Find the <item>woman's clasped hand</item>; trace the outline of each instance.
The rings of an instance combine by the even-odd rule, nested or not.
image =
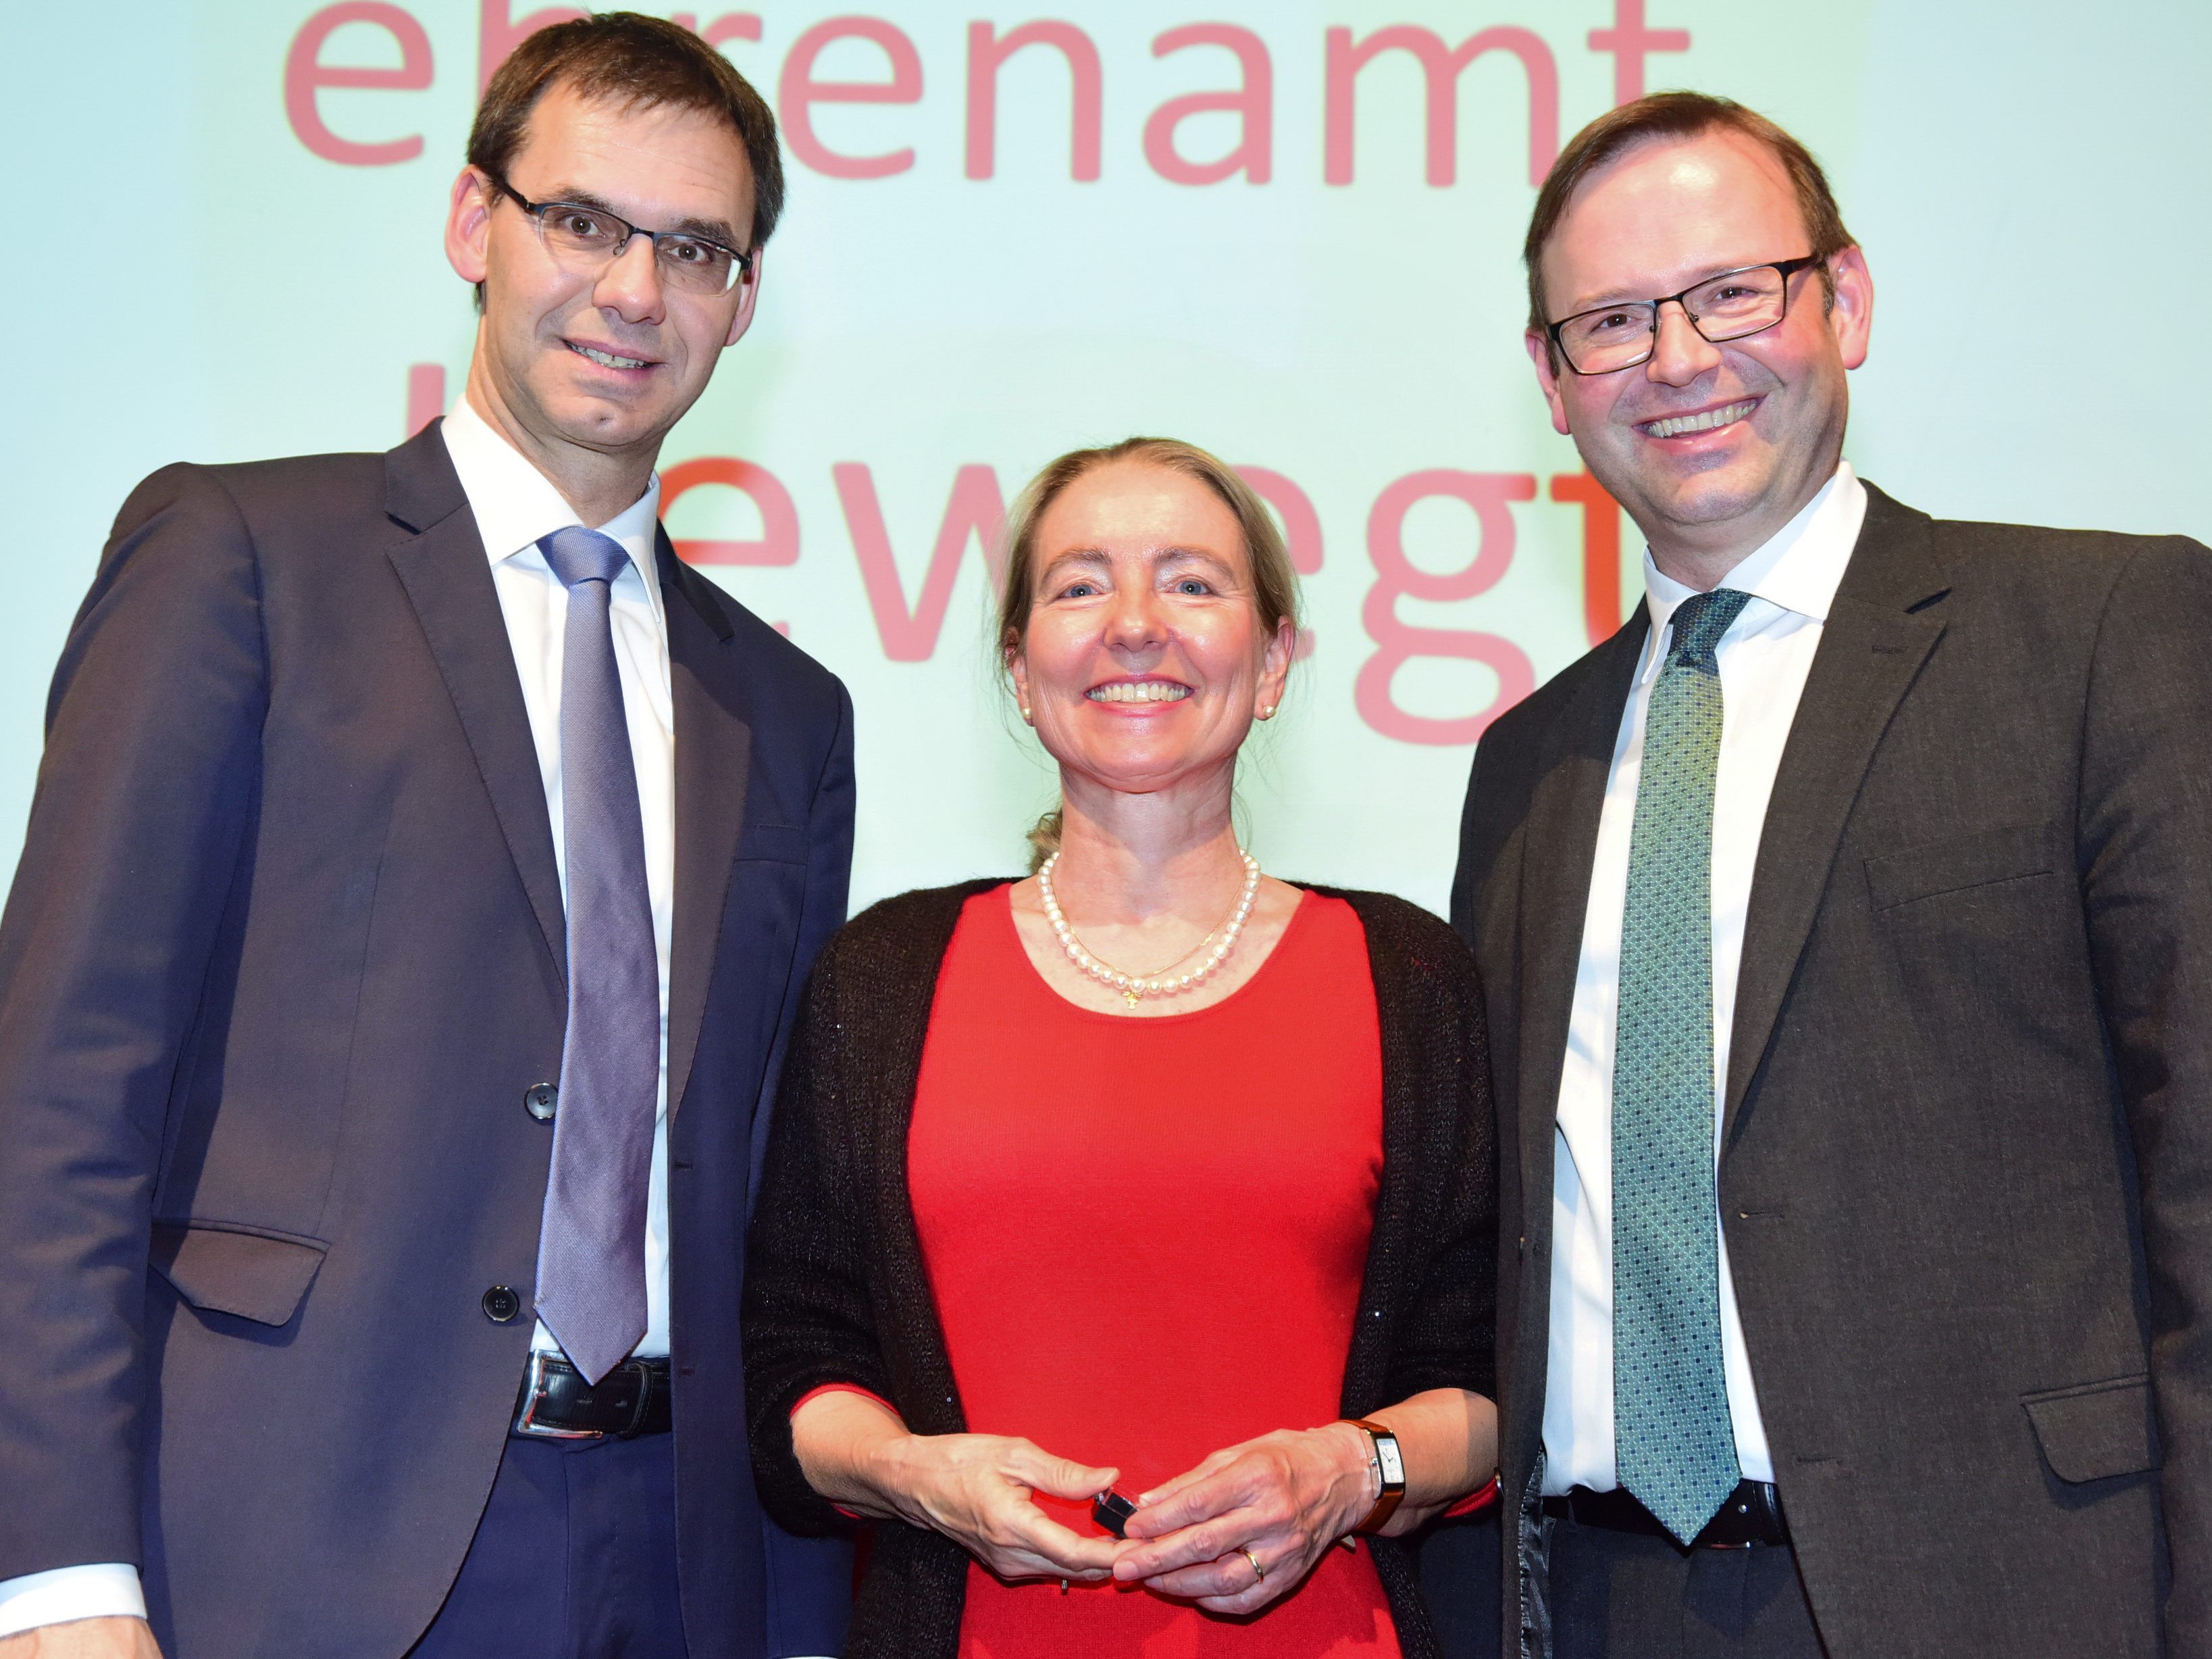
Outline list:
[[[1038,1505],[1036,1494],[1087,1504],[1116,1481],[1120,1470],[1063,1458],[1021,1437],[973,1433],[914,1435],[877,1401],[842,1390],[807,1402],[811,1440],[841,1441],[850,1449],[838,1467],[809,1466],[817,1487],[855,1513],[925,1527],[954,1539],[998,1578],[1012,1582],[1047,1577],[1099,1583],[1110,1577],[1225,1613],[1252,1613],[1297,1585],[1334,1540],[1349,1534],[1373,1507],[1376,1488],[1365,1433],[1347,1422],[1306,1431],[1278,1431],[1214,1453],[1195,1468],[1139,1495],[1123,1540],[1068,1527]]]
[[[1121,1547],[1110,1536],[1086,1536],[1051,1518],[1034,1500],[1033,1492],[1082,1500],[1110,1486],[1118,1471],[1087,1466],[1048,1453],[1026,1438],[1007,1436],[957,1434],[934,1437],[904,1436],[887,1454],[905,1464],[903,1518],[956,1537],[994,1574],[1007,1581],[1046,1577],[1100,1582],[1110,1577]]]
[[[1304,1431],[1277,1431],[1211,1455],[1196,1468],[1138,1496],[1112,1569],[1115,1578],[1193,1601],[1210,1613],[1252,1613],[1297,1586],[1333,1543],[1351,1533],[1373,1508],[1377,1494],[1365,1432],[1348,1422]]]
[[[881,1401],[856,1391],[837,1390],[820,1394],[802,1404],[794,1424],[799,1438],[817,1449],[801,1459],[813,1488],[853,1514],[927,1528],[952,1539],[997,1577],[1012,1582],[1042,1577],[1102,1582],[1109,1577],[1121,1545],[1111,1536],[1083,1534],[1049,1516],[1034,1500],[1034,1493],[1086,1502],[1119,1477],[1115,1468],[1089,1466],[1049,1453],[1024,1437],[976,1433],[915,1435]]]
[[[1044,1577],[1095,1583],[1114,1578],[1221,1613],[1252,1613],[1297,1585],[1333,1542],[1351,1534],[1375,1504],[1376,1485],[1364,1431],[1347,1422],[1304,1431],[1277,1431],[1212,1454],[1195,1468],[1137,1496],[1125,1539],[1073,1529],[1040,1507],[1036,1494],[1085,1504],[1113,1486],[1120,1471],[1061,1457],[1020,1437],[970,1433],[925,1436],[906,1432],[887,1412],[857,1395],[827,1396],[808,1407],[848,1416],[863,1448],[842,1480],[827,1469],[811,1471],[854,1512],[924,1526],[953,1538],[994,1575],[1010,1583]]]

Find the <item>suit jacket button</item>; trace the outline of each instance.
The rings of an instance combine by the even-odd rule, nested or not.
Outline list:
[[[521,1298],[513,1288],[503,1285],[495,1285],[486,1291],[481,1299],[481,1306],[487,1318],[495,1323],[503,1324],[513,1322],[521,1311]]]
[[[555,1085],[549,1083],[540,1083],[526,1091],[525,1097],[526,1109],[532,1118],[540,1122],[550,1122],[556,1115],[558,1091]]]

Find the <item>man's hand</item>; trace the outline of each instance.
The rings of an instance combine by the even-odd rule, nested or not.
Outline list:
[[[100,1617],[40,1626],[0,1640],[0,1659],[161,1659],[159,1648],[145,1620],[123,1617]]]

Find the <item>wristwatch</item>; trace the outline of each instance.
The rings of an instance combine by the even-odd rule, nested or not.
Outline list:
[[[1349,1419],[1370,1437],[1372,1449],[1370,1465],[1379,1475],[1380,1494],[1369,1515],[1353,1530],[1362,1534],[1375,1534],[1387,1522],[1403,1498],[1406,1488],[1404,1464],[1399,1443],[1394,1432],[1384,1425],[1364,1419]]]

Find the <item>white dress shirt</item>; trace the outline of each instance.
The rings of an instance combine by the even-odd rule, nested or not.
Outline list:
[[[1659,572],[1647,550],[1644,561],[1650,632],[1617,738],[1601,816],[1558,1105],[1548,1370],[1544,1415],[1544,1493],[1616,1488],[1613,1356],[1612,1123],[1620,960],[1631,842],[1649,696],[1671,643],[1671,615],[1694,592]],[[1865,517],[1866,492],[1845,464],[1804,509],[1720,583],[1753,596],[1716,648],[1725,710],[1716,781],[1711,863],[1716,1164],[1746,914],[1770,793],[1824,624]],[[1726,1386],[1741,1477],[1771,1482],[1772,1465],[1738,1313],[1724,1234],[1718,1232],[1718,1297]]]
[[[674,864],[674,722],[668,636],[654,562],[659,483],[656,474],[638,501],[599,529],[624,546],[631,562],[612,585],[610,616],[640,797],[661,1006],[660,1060],[644,1253],[648,1323],[636,1354],[664,1358],[669,1352],[666,1048]],[[535,544],[543,537],[580,521],[552,483],[478,415],[463,396],[445,420],[442,434],[483,539],[514,655],[545,791],[556,861],[566,892],[559,720],[567,592]],[[132,1565],[112,1563],[62,1568],[0,1582],[0,1638],[50,1624],[101,1616],[145,1616],[142,1584]],[[541,1322],[532,1341],[536,1349],[556,1350],[558,1345]]]

